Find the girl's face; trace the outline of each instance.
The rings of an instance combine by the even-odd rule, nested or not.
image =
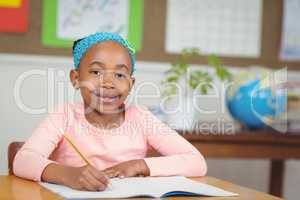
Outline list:
[[[128,51],[121,45],[112,41],[107,41],[100,44],[95,45],[87,51],[81,60],[78,70],[71,70],[70,76],[72,83],[75,87],[79,88],[85,104],[91,108],[101,113],[114,113],[118,111],[126,99],[131,89],[135,79],[131,75],[132,68],[131,67],[131,60]]]

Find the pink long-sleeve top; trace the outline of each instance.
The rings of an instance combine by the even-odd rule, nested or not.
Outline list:
[[[85,163],[75,150],[74,150],[62,135],[66,134],[91,163],[100,170],[107,168],[124,161],[135,159],[144,159],[150,171],[150,176],[169,176],[173,175],[194,176],[205,176],[207,169],[205,160],[199,151],[192,145],[176,132],[163,123],[144,107],[136,106],[129,106],[125,111],[125,119],[121,126],[110,129],[103,129],[94,126],[87,121],[84,114],[84,105],[80,103],[78,104],[66,104],[50,114],[34,131],[31,137],[27,140],[14,159],[13,170],[15,175],[40,182],[42,173],[47,165],[54,162],[64,165],[78,167],[85,165]],[[146,157],[148,148],[152,148],[159,152],[162,156],[158,157]]]

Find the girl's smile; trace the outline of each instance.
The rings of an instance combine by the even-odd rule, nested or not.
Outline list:
[[[91,93],[93,96],[92,95],[93,99],[99,100],[98,101],[101,103],[113,103],[118,100],[120,99],[121,95],[106,94],[102,94],[96,91],[92,91]]]

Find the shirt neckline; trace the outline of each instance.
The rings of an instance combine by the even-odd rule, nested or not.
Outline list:
[[[93,125],[87,120],[84,113],[85,111],[84,104],[82,103],[80,103],[80,116],[84,124],[88,129],[88,130],[92,130],[92,132],[97,132],[98,135],[100,133],[98,132],[107,133],[116,132],[122,129],[126,126],[128,119],[128,109],[125,105],[125,109],[124,120],[122,124],[120,124],[120,126],[114,128],[108,129],[100,128]]]

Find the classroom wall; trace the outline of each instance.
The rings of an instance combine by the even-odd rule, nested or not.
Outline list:
[[[222,63],[227,65],[246,66],[256,64],[273,68],[280,68],[287,65],[291,68],[299,70],[299,66],[300,62],[286,61],[281,61],[278,55],[281,37],[281,28],[283,0],[262,0],[263,6],[261,42],[261,56],[257,58],[222,57]],[[167,0],[144,0],[144,11],[142,45],[142,49],[137,54],[138,60],[151,61],[174,62],[178,57],[178,55],[169,53],[165,51],[166,32]],[[41,42],[41,34],[43,14],[43,1],[39,0],[30,0],[29,4],[29,28],[27,32],[22,34],[0,33],[0,53],[22,53],[27,54],[71,56],[71,51],[69,48],[49,47],[44,46]],[[190,61],[197,64],[206,64],[208,59],[204,56],[199,56]]]
[[[36,72],[46,72],[50,73],[49,68],[53,69],[55,73],[54,78],[39,75],[31,76],[23,81],[21,95],[26,105],[36,108],[40,108],[47,104],[48,99],[47,96],[52,97],[57,97],[57,94],[51,94],[50,90],[56,90],[59,85],[63,85],[65,88],[69,88],[68,72],[72,63],[71,59],[67,57],[36,56],[9,54],[0,54],[0,71],[1,77],[0,81],[2,96],[0,99],[0,108],[1,112],[0,119],[0,147],[0,174],[7,174],[7,147],[10,142],[15,141],[23,141],[30,136],[32,131],[45,116],[45,114],[31,114],[25,113],[18,107],[14,98],[14,89],[16,82],[24,72],[32,70],[41,70]],[[268,192],[269,167],[269,161],[265,160],[218,159],[208,159],[208,175],[231,181],[238,184],[259,190],[264,192]],[[286,175],[284,187],[285,191],[285,199],[294,200],[298,199],[297,191],[300,178],[300,161],[291,160],[287,162],[286,169]],[[138,69],[136,75],[137,85],[149,81],[159,83],[162,77],[162,72],[166,69],[167,63],[155,63],[137,62]],[[141,98],[138,102],[145,105],[152,105],[158,102],[158,98]],[[141,93],[148,94],[156,94],[152,87],[144,87]],[[212,119],[220,114],[216,112],[215,116],[201,116],[201,120]],[[300,78],[300,73],[292,72],[293,78]],[[81,100],[77,93],[75,94],[75,101]],[[204,105],[209,107],[209,101],[203,101]],[[229,115],[225,113],[224,118],[231,120]],[[51,81],[52,85],[47,85],[47,78]],[[73,90],[70,87],[71,95]]]

